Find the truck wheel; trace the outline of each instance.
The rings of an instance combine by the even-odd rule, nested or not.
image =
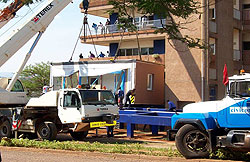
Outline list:
[[[37,135],[40,139],[53,140],[56,138],[57,134],[57,129],[55,124],[51,122],[43,122],[41,123],[40,123],[37,129]]]
[[[11,127],[11,126],[10,122],[6,120],[6,121],[3,122],[3,124],[1,124],[0,129],[0,137],[6,137],[10,138],[12,134]]]
[[[208,136],[206,132],[202,131],[194,126],[189,124],[187,124],[182,127],[179,130],[176,135],[175,142],[176,140],[176,146],[179,151],[184,157],[188,159],[191,158],[204,158],[209,156],[209,141]]]
[[[85,139],[88,134],[88,131],[83,131],[85,132],[70,132],[71,135],[74,140],[78,140],[81,141]]]

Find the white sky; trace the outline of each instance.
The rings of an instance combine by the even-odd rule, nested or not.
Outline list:
[[[27,65],[36,63],[45,62],[66,62],[70,59],[82,25],[84,15],[80,12],[79,5],[83,0],[73,0],[74,3],[70,3],[67,7],[58,14],[46,30],[35,48]],[[0,29],[0,42],[4,41],[5,39],[9,37],[12,31],[17,28],[30,18],[35,10],[41,8],[44,4],[37,3],[29,7],[24,6],[21,10],[17,12],[17,16],[6,25]],[[29,50],[33,42],[36,37],[36,35],[27,43],[8,61],[0,68],[0,72],[16,72],[23,60],[26,54]],[[95,52],[94,50],[94,46],[80,43],[80,39],[79,41],[73,57],[73,61],[79,61],[79,54],[82,53],[84,57],[88,57],[89,51]],[[91,29],[91,24],[94,22],[98,24],[101,21],[105,24],[106,19],[94,16],[89,15],[88,19]],[[105,54],[109,47],[96,46],[99,54],[102,50]],[[0,3],[0,10],[7,4]],[[9,29],[13,24],[16,24],[13,28]],[[28,13],[29,13],[26,17],[22,17]],[[38,5],[40,5],[34,9],[33,8]],[[19,21],[19,23],[15,23]],[[5,32],[7,30],[9,31]]]

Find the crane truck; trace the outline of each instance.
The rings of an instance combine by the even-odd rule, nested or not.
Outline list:
[[[32,98],[28,101],[25,93],[23,89],[18,91],[13,91],[13,87],[18,83],[18,77],[30,57],[32,52],[44,31],[53,20],[55,16],[69,4],[72,0],[50,0],[40,9],[22,26],[13,33],[0,47],[0,67],[9,59],[29,40],[37,33],[38,34],[30,50],[27,54],[17,73],[13,76],[11,80],[8,79],[0,83],[4,85],[0,85],[0,137],[13,137],[13,132],[20,133],[26,133],[37,136],[42,139],[52,140],[55,139],[57,134],[61,132],[69,132],[73,138],[77,140],[81,140],[88,135],[88,130],[104,126],[112,126],[116,124],[116,120],[118,117],[118,107],[115,103],[115,100],[113,94],[110,90],[89,90],[73,88],[69,89],[62,89],[48,92],[37,98]],[[6,86],[6,82],[10,83]]]
[[[209,154],[218,148],[227,148],[233,150],[246,152],[250,151],[250,73],[244,73],[242,74],[229,77],[229,82],[227,86],[227,92],[224,99],[217,101],[211,101],[188,104],[183,109],[183,113],[175,114],[171,119],[171,126],[172,130],[168,131],[171,137],[175,137],[176,147],[183,156],[187,158],[204,158],[209,156]]]

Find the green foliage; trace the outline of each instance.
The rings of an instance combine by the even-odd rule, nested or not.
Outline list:
[[[250,154],[245,152],[236,151],[224,148],[225,149],[219,149],[214,152],[210,154],[210,158],[212,159],[216,159],[231,160],[235,160],[250,161]]]
[[[42,93],[42,89],[44,85],[49,85],[50,73],[50,68],[49,63],[45,63],[41,62],[43,63],[38,63],[34,65],[30,65],[26,67],[23,71],[20,76],[20,78],[24,86],[27,90],[29,93],[28,95],[33,97],[34,96],[38,96]]]
[[[113,9],[109,10],[109,14],[118,13],[118,17],[119,25],[118,27],[124,30],[129,28],[129,31],[136,31],[136,26],[132,24],[134,18],[135,12],[137,12],[143,15],[156,15],[167,20],[165,25],[160,29],[156,30],[156,32],[167,33],[169,40],[176,40],[180,41],[184,43],[189,47],[193,48],[197,47],[201,49],[207,48],[204,42],[197,38],[192,38],[188,36],[182,36],[179,30],[186,29],[185,24],[191,23],[194,21],[189,21],[187,19],[194,14],[202,14],[198,11],[201,7],[199,2],[195,0],[119,0],[121,1],[113,0],[109,0],[109,4],[114,6]],[[187,20],[187,21],[181,21],[177,22],[178,19]]]

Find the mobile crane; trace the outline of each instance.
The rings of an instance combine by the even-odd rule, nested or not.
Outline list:
[[[50,0],[39,10],[20,28],[13,33],[13,35],[0,46],[0,67],[9,59],[29,40],[36,34],[38,34],[30,50],[27,54],[17,73],[13,77],[6,89],[0,89],[0,136],[11,137],[14,131],[16,132],[37,134],[39,138],[43,139],[54,140],[58,132],[69,132],[74,139],[80,140],[87,136],[89,128],[91,129],[103,126],[111,126],[115,125],[115,121],[118,117],[118,106],[116,105],[114,97],[111,91],[107,90],[87,90],[72,88],[74,89],[62,89],[49,92],[37,98],[32,98],[26,103],[23,99],[21,105],[18,99],[27,97],[24,93],[17,93],[16,98],[13,98],[14,93],[10,91],[15,84],[18,77],[28,60],[35,46],[48,26],[53,20],[55,16],[69,4],[72,0]],[[3,94],[11,99],[7,101],[2,98],[1,94]],[[86,7],[86,0],[84,0],[85,4]]]

